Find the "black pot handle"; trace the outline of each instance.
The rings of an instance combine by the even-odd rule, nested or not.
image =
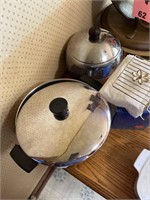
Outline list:
[[[38,163],[25,154],[21,147],[19,145],[15,145],[12,150],[11,149],[10,155],[12,158],[16,163],[20,167],[25,171],[29,173],[38,165]]]
[[[94,79],[93,78],[88,76],[88,75],[85,74],[81,76],[79,80],[80,80],[86,83],[98,91],[100,90],[103,85],[98,81]]]

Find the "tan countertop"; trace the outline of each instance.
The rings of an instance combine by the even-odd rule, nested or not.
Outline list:
[[[140,153],[144,148],[149,150],[150,138],[150,128],[143,130],[117,130],[111,129],[109,135],[107,139],[101,148],[92,156],[82,163],[65,169],[71,174],[87,185],[98,193],[105,197],[107,199],[137,199],[137,197],[134,190],[136,178],[137,178],[138,174],[136,170],[133,166],[136,159]]]

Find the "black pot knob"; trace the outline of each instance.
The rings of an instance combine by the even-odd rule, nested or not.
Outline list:
[[[89,41],[93,43],[99,41],[99,36],[101,31],[99,27],[91,27],[89,30]]]
[[[69,115],[68,107],[68,103],[66,99],[59,97],[61,98],[56,98],[50,102],[49,107],[50,111],[53,113],[54,117],[58,120],[62,120],[66,119]]]

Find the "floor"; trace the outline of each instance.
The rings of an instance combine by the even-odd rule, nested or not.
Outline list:
[[[78,180],[68,173],[63,169],[59,168],[57,168],[53,173],[44,188],[40,194],[38,198],[38,200],[107,200],[101,196],[88,187]]]

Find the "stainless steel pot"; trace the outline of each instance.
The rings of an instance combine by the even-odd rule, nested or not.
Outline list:
[[[97,27],[93,27],[88,30],[84,30],[80,32],[74,34],[69,41],[68,44],[66,51],[66,62],[69,70],[73,73],[79,76],[86,74],[91,77],[98,80],[104,79],[109,77],[110,75],[114,70],[120,63],[122,58],[122,49],[119,40],[112,35],[111,33],[104,29],[101,29]]]
[[[15,145],[10,154],[17,164],[29,173],[39,163],[51,166],[66,167],[80,162],[86,159],[99,149],[105,141],[108,135],[111,121],[110,118],[110,110],[107,103],[94,88],[87,84],[73,79],[58,79],[42,84],[34,89],[24,98],[19,107],[16,116],[15,124],[16,126],[16,133],[19,145]]]

